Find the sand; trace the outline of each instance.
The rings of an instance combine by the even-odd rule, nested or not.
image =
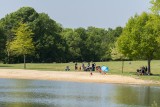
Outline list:
[[[113,75],[109,75],[107,74],[103,75],[95,71],[91,77],[90,72],[72,72],[64,71],[66,72],[56,71],[41,71],[33,70],[15,69],[0,69],[0,78],[4,78],[19,79],[28,79],[45,80],[63,81],[81,82],[86,82],[103,83],[109,83],[126,84],[138,84],[143,85],[156,84],[160,84],[160,82],[156,82],[150,81],[142,80],[137,77],[136,78],[129,76]]]

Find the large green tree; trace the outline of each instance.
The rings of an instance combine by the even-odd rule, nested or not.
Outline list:
[[[79,41],[80,39],[79,44],[80,51],[79,60],[82,61],[86,61],[87,57],[87,56],[86,52],[87,54],[86,42],[87,36],[86,29],[82,28],[78,28],[73,31],[76,32],[79,36]]]
[[[15,55],[23,55],[24,59],[24,69],[26,69],[26,55],[28,55],[33,54],[35,49],[34,44],[32,38],[33,32],[32,32],[27,24],[23,23],[21,23],[20,21],[19,26],[18,28],[14,30],[16,36],[13,38],[13,42],[12,40],[8,45],[9,45],[8,47],[12,54],[13,53]]]
[[[86,46],[88,50],[87,52],[89,61],[96,61],[101,60],[101,58],[105,53],[106,49],[107,50],[106,46],[108,45],[106,44],[105,44],[107,41],[108,40],[104,38],[106,35],[106,30],[101,28],[92,27],[88,27],[87,30],[87,34],[88,36],[86,42]],[[104,46],[103,44],[104,43]]]
[[[35,49],[36,55],[33,59],[34,59],[38,62],[58,62],[62,61],[65,56],[63,53],[65,52],[65,43],[60,34],[62,30],[61,26],[58,24],[53,20],[46,14],[44,13],[40,13],[37,19],[34,20],[31,24],[34,34],[34,39],[33,37],[35,44],[36,51]]]
[[[69,28],[65,29],[64,30],[62,34],[64,40],[65,39],[66,42],[68,47],[68,51],[69,57],[68,57],[70,61],[77,61],[81,59],[81,54],[80,50],[81,52],[80,48],[82,48],[80,46],[82,42],[82,39],[81,39],[79,34],[72,29],[67,29]]]
[[[135,15],[134,17],[130,18],[124,29],[122,34],[118,39],[117,44],[118,42],[118,48],[122,54],[123,53],[126,56],[130,58],[141,59],[147,59],[148,63],[148,70],[150,75],[150,64],[152,59],[159,54],[160,48],[160,16],[152,14],[149,14],[144,12],[140,15]]]

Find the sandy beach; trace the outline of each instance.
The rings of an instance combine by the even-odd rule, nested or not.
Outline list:
[[[32,70],[14,69],[0,69],[0,78],[4,78],[21,79],[28,79],[45,80],[63,81],[81,82],[87,82],[104,83],[109,83],[126,84],[140,84],[144,85],[155,84],[160,84],[160,82],[156,82],[150,81],[142,80],[137,77],[137,78],[130,77],[130,76],[112,75],[106,75],[108,74],[103,75],[99,73],[95,72],[94,72],[92,76],[91,76],[89,72],[70,72],[50,71],[42,71]]]

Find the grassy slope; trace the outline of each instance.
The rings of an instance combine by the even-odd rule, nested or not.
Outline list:
[[[120,61],[111,61],[109,62],[96,62],[96,65],[102,66],[103,65],[108,66],[110,71],[109,70],[109,74],[112,74],[125,75],[129,76],[138,77],[135,75],[136,73],[136,69],[140,68],[141,66],[145,66],[147,65],[147,61],[131,61],[131,64],[129,63],[130,61],[125,61],[124,64],[124,73],[122,74],[122,62]],[[27,65],[27,69],[40,70],[45,71],[43,70],[54,71],[64,71],[64,70],[66,66],[70,66],[71,71],[73,72],[74,70],[74,63],[49,63],[49,64],[44,63],[40,64],[30,63],[28,64]],[[139,76],[139,78],[143,79],[152,80],[159,80],[160,82],[160,62],[159,60],[155,60],[151,62],[151,72],[155,75],[149,76]],[[15,69],[23,69],[23,64],[0,64],[0,68]],[[79,63],[78,62],[78,66],[80,66],[83,64]],[[87,63],[84,64],[87,66]]]

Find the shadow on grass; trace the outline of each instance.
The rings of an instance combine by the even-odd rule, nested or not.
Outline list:
[[[48,68],[26,68],[30,70],[34,70],[47,71],[54,71],[54,69]],[[56,69],[56,71],[57,71],[57,70]]]
[[[142,75],[138,75],[137,72],[129,72],[130,75],[134,75],[141,76],[151,76],[156,77],[160,76],[160,74],[154,74],[146,75],[148,74]]]
[[[153,74],[150,76],[160,76],[160,74]]]
[[[14,66],[4,65],[0,65],[0,69],[2,67],[12,67]]]
[[[32,69],[34,70],[38,69],[36,70],[41,69],[45,69],[43,70],[47,69],[46,70],[51,68],[29,68],[28,66],[28,69]]]

